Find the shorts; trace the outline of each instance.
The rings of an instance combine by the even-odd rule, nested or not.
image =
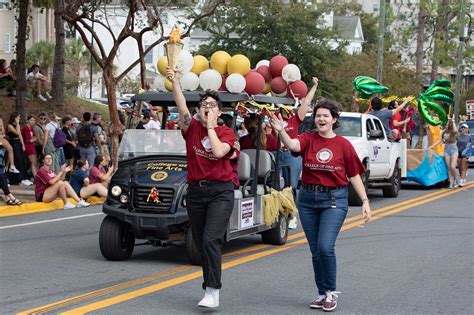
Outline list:
[[[458,149],[456,144],[455,143],[453,144],[445,144],[444,149],[444,155],[447,156],[453,156],[458,153]]]
[[[39,202],[43,202],[43,200],[44,192],[40,194],[41,195],[36,196],[36,201]]]

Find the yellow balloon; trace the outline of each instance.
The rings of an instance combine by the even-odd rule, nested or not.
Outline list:
[[[172,82],[165,78],[164,81],[165,79],[165,88],[169,91],[171,92],[173,88],[172,86]]]
[[[267,82],[266,81],[264,88],[262,92],[262,94],[266,94],[270,92],[271,90],[271,81]]]
[[[158,71],[162,74],[160,75],[166,76],[166,72],[168,65],[168,60],[166,56],[161,56],[163,57],[160,57],[157,63],[157,65]]]
[[[230,74],[236,73],[240,74],[244,76],[250,71],[250,61],[246,56],[239,54],[238,55],[234,55],[229,61],[227,65],[227,72]]]
[[[211,68],[216,70],[222,75],[226,74],[227,72],[227,65],[231,57],[227,52],[223,51],[218,51],[212,54],[210,61],[211,67]]]
[[[209,63],[206,57],[205,57],[201,55],[197,55],[193,57],[194,61],[193,66],[191,70],[191,72],[193,72],[198,75],[209,68]]]

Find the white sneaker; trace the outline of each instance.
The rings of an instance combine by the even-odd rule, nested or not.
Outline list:
[[[297,229],[297,219],[295,215],[289,222],[288,227],[288,229]]]
[[[459,187],[464,187],[465,183],[465,179],[460,179],[459,182]]]
[[[46,97],[50,99],[54,98],[48,93],[50,92],[45,92]]]
[[[47,99],[43,96],[41,94],[37,94],[39,95],[37,96],[40,100],[45,101],[47,101]]]
[[[85,200],[81,199],[80,201],[76,203],[76,207],[86,207],[90,205],[90,203],[87,203]]]
[[[32,183],[28,180],[22,180],[20,183],[20,185],[25,186],[30,186],[34,183]]]
[[[215,289],[207,286],[204,297],[198,304],[199,307],[214,308],[218,307],[219,305],[219,289]]]
[[[64,205],[64,209],[71,209],[76,208],[76,205],[73,204],[69,202],[68,202]]]
[[[10,165],[9,171],[12,173],[18,173],[16,174],[20,173],[18,169],[13,165]]]

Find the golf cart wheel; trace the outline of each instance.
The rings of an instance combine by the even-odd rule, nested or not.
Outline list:
[[[131,227],[128,223],[123,222],[112,216],[106,216],[102,222],[100,229],[99,238],[100,251],[105,259],[113,261],[123,261],[129,259],[134,249],[135,239]]]
[[[262,232],[262,242],[265,244],[278,245],[282,245],[286,243],[288,235],[288,225],[289,221],[288,220],[284,215],[280,215],[278,221],[277,225],[275,228]]]
[[[186,231],[186,250],[188,257],[192,264],[200,266],[202,265],[202,262],[201,255],[198,250],[193,240],[193,237],[191,228],[189,227]]]

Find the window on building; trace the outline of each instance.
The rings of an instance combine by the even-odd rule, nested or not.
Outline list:
[[[148,64],[152,64],[153,62],[153,48],[149,53],[145,55],[145,63]],[[145,45],[144,47],[145,51],[150,45]]]
[[[5,33],[4,36],[3,49],[5,53],[10,53],[11,51],[11,37],[10,33]]]
[[[0,0],[0,10],[5,10],[9,9],[11,5],[10,6],[11,1],[9,0]]]
[[[373,3],[373,12],[378,12],[379,10],[379,4],[375,3],[374,5]]]

